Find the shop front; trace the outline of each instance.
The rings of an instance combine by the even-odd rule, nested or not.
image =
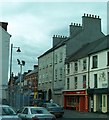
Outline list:
[[[64,101],[64,108],[67,109],[72,109],[78,111],[84,112],[88,112],[88,100],[87,91],[85,90],[79,90],[75,91],[63,91]]]
[[[96,89],[88,89],[87,92],[89,96],[89,111],[94,112],[98,112],[107,113],[108,111],[108,94],[109,92],[107,88],[100,88]],[[93,108],[91,111],[91,104],[90,106],[91,100],[93,100]],[[93,99],[90,99],[91,98]]]

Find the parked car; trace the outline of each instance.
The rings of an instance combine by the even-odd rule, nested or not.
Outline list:
[[[57,117],[62,117],[64,113],[64,111],[63,107],[62,107],[59,105],[55,103],[47,102],[43,104],[43,108],[44,106],[49,112],[53,114]]]
[[[26,108],[26,106],[24,107],[20,110],[20,113],[18,110],[18,116],[23,120],[56,120],[56,117],[49,112],[48,110],[43,107],[28,106]]]
[[[11,106],[5,105],[0,105],[0,120],[21,120],[18,116],[17,114]]]
[[[42,107],[45,101],[43,100],[38,99],[34,99],[33,102],[33,104],[31,105],[35,106]]]

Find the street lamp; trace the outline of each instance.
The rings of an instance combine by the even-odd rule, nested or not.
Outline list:
[[[17,59],[18,65],[20,65],[20,81],[19,82],[20,82],[20,87],[19,88],[20,88],[20,94],[19,94],[20,96],[19,96],[19,103],[22,103],[22,105],[21,104],[18,105],[21,107],[23,105],[23,102],[24,102],[24,98],[23,98],[22,102],[21,102],[21,98],[20,97],[21,97],[21,93],[24,94],[22,92],[21,80],[22,80],[22,66],[25,66],[25,61],[22,60],[21,62],[19,59]],[[24,96],[23,97],[24,97]]]
[[[22,60],[21,62],[18,58],[17,60],[19,66],[20,64],[20,89],[21,87],[21,82],[22,70],[22,66],[25,66],[25,61]]]
[[[14,47],[12,43],[11,45],[11,49],[10,54],[11,52],[10,57],[10,82],[12,79],[12,58],[13,52],[13,48],[17,48],[17,51],[15,52],[21,52],[20,47]]]
[[[13,107],[14,101],[13,103],[13,99],[11,99],[13,95],[12,96],[13,92],[12,94],[13,90],[13,81],[12,76],[13,78],[12,65],[12,58],[13,52],[13,48],[17,48],[17,51],[15,52],[21,52],[20,47],[14,47],[12,43],[11,45],[10,58],[10,78],[11,86],[11,90],[12,90],[9,97],[9,101],[12,105]]]

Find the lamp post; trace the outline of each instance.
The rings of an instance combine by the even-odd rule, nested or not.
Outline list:
[[[21,52],[20,47],[14,47],[12,43],[11,46],[11,50],[10,54],[11,52],[10,57],[10,80],[12,80],[12,58],[13,52],[13,48],[17,48],[17,51],[15,52]]]
[[[13,52],[13,48],[17,48],[17,52],[21,52],[20,47],[14,47],[12,43],[11,45],[10,58],[10,76],[11,88],[12,91],[9,91],[12,93],[10,95],[12,96],[9,96],[9,100],[13,107],[13,100],[10,98],[14,98],[12,97],[13,87],[13,81],[12,76],[13,78],[12,65],[12,60]]]
[[[19,59],[17,59],[18,65],[20,65],[20,81],[19,81],[20,85],[19,85],[20,87],[19,88],[20,88],[20,94],[19,95],[21,94],[22,91],[22,85],[21,84],[22,81],[21,81],[22,80],[22,66],[25,66],[25,61],[22,60],[21,62]],[[23,105],[24,100],[22,100],[22,102],[21,102],[21,99],[20,96],[19,96],[19,107],[22,107]],[[20,103],[22,103],[22,105]],[[23,99],[24,99],[24,98]]]
[[[22,66],[25,66],[25,61],[22,60],[21,62],[18,58],[17,60],[19,66],[20,64],[20,88],[21,86],[21,82],[22,70]]]

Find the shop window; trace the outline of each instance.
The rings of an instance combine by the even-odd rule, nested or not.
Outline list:
[[[98,66],[97,67],[98,60],[98,56],[96,54],[94,57],[93,55],[92,62],[92,68],[97,68]]]
[[[94,74],[94,88],[97,88],[97,74]]]
[[[67,99],[67,106],[74,107],[76,107],[76,97],[72,97],[70,95]]]
[[[83,75],[83,88],[86,88],[86,75]]]
[[[107,64],[109,67],[109,52],[107,52]]]
[[[103,107],[106,107],[106,97],[107,96],[103,95]]]
[[[86,70],[87,66],[87,62],[85,58],[83,61],[83,70]]]
[[[67,89],[71,88],[70,87],[70,81],[68,77],[67,79]]]
[[[75,89],[77,89],[77,77],[75,77],[75,81],[74,86],[75,84]]]

